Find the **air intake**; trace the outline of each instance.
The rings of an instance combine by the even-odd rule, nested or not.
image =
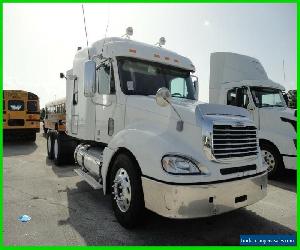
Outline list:
[[[226,159],[243,157],[254,156],[258,154],[258,150],[257,131],[255,126],[251,126],[237,127],[229,125],[213,125],[213,154],[216,159]]]

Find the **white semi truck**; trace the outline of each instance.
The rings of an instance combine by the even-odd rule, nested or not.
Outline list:
[[[258,129],[258,134],[259,142],[263,159],[268,166],[269,176],[271,178],[279,175],[284,168],[296,170],[296,119],[296,110],[288,108],[284,96],[284,88],[281,84],[276,83],[269,79],[262,65],[257,59],[247,56],[233,53],[223,52],[211,53],[211,61],[209,102],[213,104],[227,104],[245,108],[249,111]]]
[[[210,216],[226,212],[255,203],[266,196],[267,184],[267,168],[262,163],[257,137],[257,130],[247,110],[226,105],[206,104],[197,101],[197,82],[192,80],[191,73],[195,71],[195,67],[189,59],[164,48],[121,38],[107,38],[96,42],[90,47],[79,50],[75,56],[72,69],[60,76],[66,78],[66,132],[49,131],[47,136],[48,154],[49,158],[54,159],[56,164],[60,164],[74,153],[75,162],[81,167],[74,170],[95,189],[102,189],[104,194],[111,195],[113,210],[118,221],[125,227],[129,228],[134,226],[142,220],[145,208],[165,217],[176,218],[193,218]]]

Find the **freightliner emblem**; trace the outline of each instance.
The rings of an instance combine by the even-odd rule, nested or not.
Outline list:
[[[245,127],[245,124],[242,122],[239,121],[234,124],[232,125],[235,127]]]

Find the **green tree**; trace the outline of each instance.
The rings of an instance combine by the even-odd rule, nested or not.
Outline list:
[[[290,90],[287,92],[288,100],[288,106],[291,108],[296,109],[297,107],[297,90]]]

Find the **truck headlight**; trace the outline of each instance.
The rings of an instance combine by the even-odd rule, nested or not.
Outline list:
[[[208,174],[208,171],[206,167],[202,166],[201,166],[191,159],[187,157],[176,155],[167,155],[162,158],[162,167],[167,173],[174,174],[182,175],[201,174]]]

